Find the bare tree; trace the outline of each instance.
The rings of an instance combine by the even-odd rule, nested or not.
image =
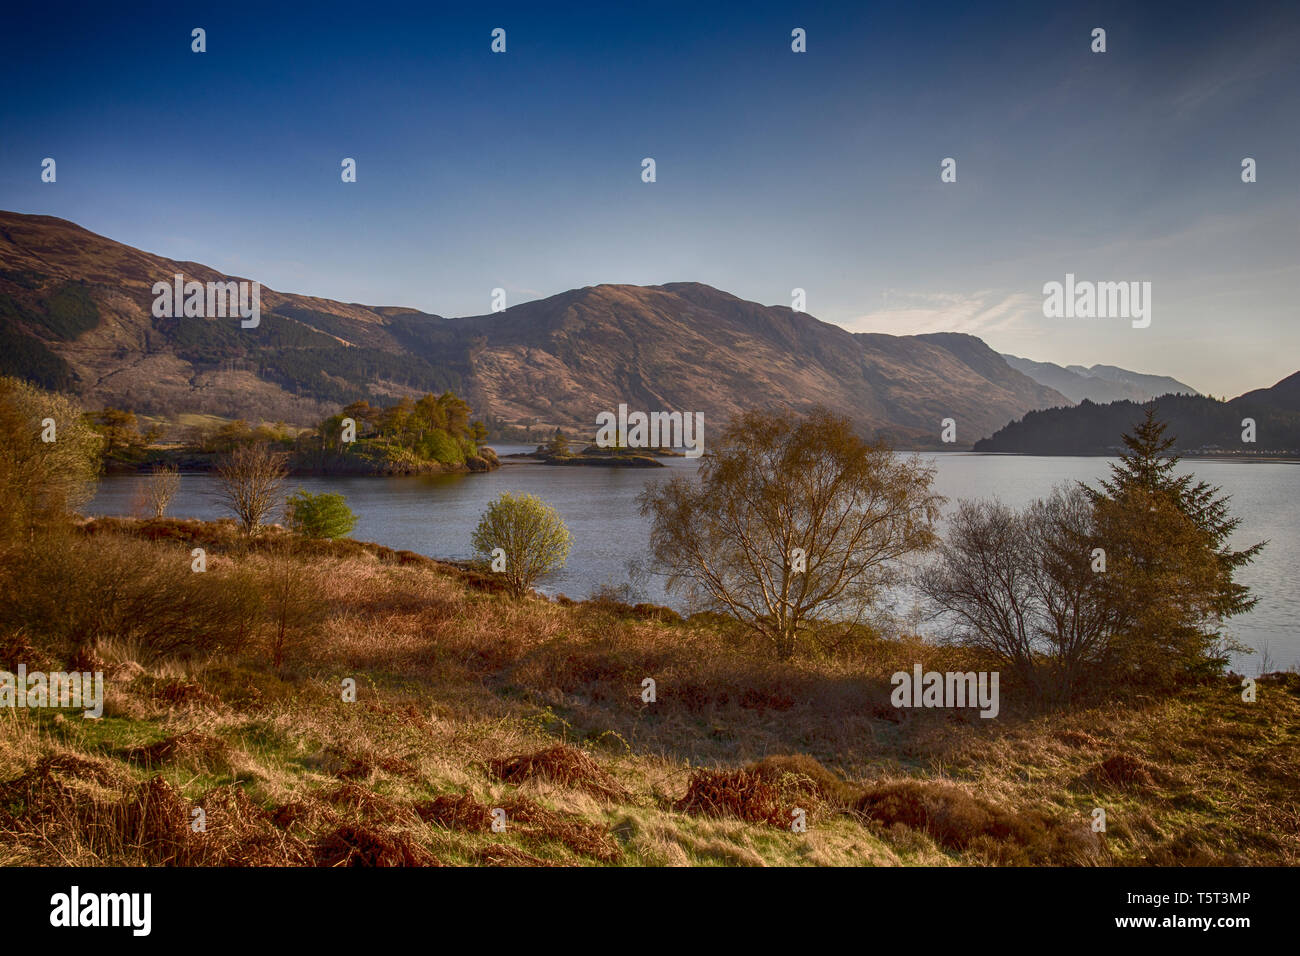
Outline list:
[[[1023,680],[1034,686],[1039,675],[1035,667],[1037,634],[1035,629],[1036,591],[1029,540],[1023,516],[999,501],[961,501],[949,521],[947,534],[939,549],[937,560],[923,568],[918,575],[918,587],[946,618],[950,636],[988,650],[1012,667]]]
[[[1069,700],[1084,684],[1093,668],[1109,659],[1112,635],[1124,620],[1124,612],[1106,597],[1109,580],[1104,569],[1105,549],[1093,550],[1100,542],[1094,508],[1082,486],[1075,484],[1056,489],[1048,499],[1035,502],[1026,513],[1029,545],[1035,560],[1031,563],[1043,621],[1038,631],[1046,644],[1050,690],[1059,700]]]
[[[652,518],[651,568],[666,575],[669,589],[686,591],[693,603],[728,613],[761,635],[778,659],[790,659],[814,620],[831,618],[856,623],[884,589],[899,578],[901,558],[932,545],[940,498],[929,493],[934,471],[912,459],[896,458],[884,444],[869,445],[855,434],[848,420],[817,408],[804,419],[791,412],[749,412],[733,420],[703,458],[696,482],[682,476],[650,487],[641,497],[641,511]]]
[[[277,671],[282,670],[294,654],[301,649],[318,632],[325,617],[324,607],[316,597],[312,581],[303,575],[303,569],[289,555],[281,553],[273,556],[265,574],[266,589],[264,610],[269,624],[268,648],[272,667]]]
[[[154,466],[144,484],[145,503],[155,519],[162,519],[179,486],[180,479],[178,466],[172,464],[159,464]]]
[[[218,495],[239,521],[246,534],[255,535],[259,532],[263,519],[277,507],[288,471],[286,454],[272,450],[266,443],[239,444],[220,459],[217,466]]]
[[[1040,697],[1068,698],[1079,687],[1086,669],[1106,659],[1110,635],[1119,622],[1113,606],[1103,598],[1104,572],[1094,570],[1092,510],[1085,493],[1077,486],[1056,491],[1020,513],[995,500],[962,501],[950,520],[948,532],[935,561],[920,571],[917,585],[939,611],[952,637],[989,651],[1002,660]]]

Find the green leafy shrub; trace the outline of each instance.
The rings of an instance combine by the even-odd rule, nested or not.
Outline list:
[[[483,514],[472,538],[475,551],[494,564],[493,570],[501,574],[508,583],[510,590],[517,596],[527,593],[539,577],[564,566],[572,541],[572,536],[556,510],[534,495],[514,495],[507,492],[494,499]],[[504,555],[493,553],[499,548]]]
[[[288,498],[287,508],[289,524],[297,532],[307,537],[332,539],[346,537],[355,527],[358,518],[347,505],[343,495],[332,493],[311,494],[302,489]]]

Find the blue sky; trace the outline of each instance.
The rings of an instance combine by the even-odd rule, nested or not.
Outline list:
[[[809,313],[858,332],[972,331],[1000,350],[1064,364],[1106,363],[1175,376],[1206,392],[1234,395],[1300,369],[1300,131],[1300,15],[1295,4],[908,4],[867,4],[437,5],[313,4],[294,10],[234,4],[38,8],[7,13],[0,52],[0,209],[57,215],[147,251],[201,262],[288,291],[458,315],[489,312],[492,288],[505,287],[510,304],[600,282],[703,281],[748,299],[789,306],[793,287],[805,288]],[[1042,317],[1042,286],[1070,272],[1082,279],[1152,281],[1152,324]],[[957,183],[939,182],[942,158],[957,159]],[[1240,182],[1244,156],[1258,160],[1258,183]],[[807,30],[808,53],[790,52],[792,28]],[[342,158],[357,159],[358,182],[340,182]],[[57,159],[58,182],[40,182],[40,161]],[[1107,29],[1107,53],[1090,52],[1092,28]],[[207,53],[191,53],[191,28],[207,30]],[[490,52],[492,28],[507,30],[507,53]],[[641,182],[641,159],[656,159],[657,182]]]

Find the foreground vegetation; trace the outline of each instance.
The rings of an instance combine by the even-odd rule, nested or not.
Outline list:
[[[497,577],[354,541],[310,541],[273,530],[250,541],[232,523],[102,520],[83,524],[64,550],[95,557],[126,585],[111,594],[82,567],[66,587],[96,591],[105,635],[78,663],[106,670],[106,706],[100,721],[52,711],[0,710],[0,863],[11,864],[595,865],[1124,864],[1297,864],[1300,851],[1300,676],[1280,674],[1260,681],[1256,703],[1243,703],[1239,679],[1210,678],[1160,699],[1135,699],[1065,712],[1028,711],[1014,683],[1004,686],[1002,715],[992,722],[954,711],[901,713],[889,705],[889,674],[917,662],[940,670],[981,666],[973,651],[859,634],[856,641],[784,665],[768,661],[736,626],[712,615],[683,620],[664,608],[509,597]],[[1,666],[53,667],[76,649],[34,635],[86,633],[87,623],[36,631],[14,626],[15,607],[32,607],[20,575],[6,575]],[[191,594],[189,613],[209,617],[190,643],[162,639],[173,631],[137,613],[133,589],[174,603],[192,587],[227,595],[218,608]],[[42,610],[51,626],[83,605],[64,592]],[[188,571],[193,547],[208,551],[207,573]],[[807,810],[808,832],[790,832],[795,807]],[[506,812],[506,832],[490,829],[495,808]],[[1097,807],[1106,810],[1106,832],[1090,827]],[[646,677],[656,680],[656,702],[642,700]],[[343,701],[344,679],[356,680],[356,701]],[[195,807],[205,811],[205,832],[194,832]],[[303,614],[302,594],[320,614]]]
[[[1294,864],[1300,861],[1300,675],[1225,676],[1209,624],[1238,612],[1251,598],[1230,573],[1259,549],[1228,550],[1233,521],[1217,488],[1170,477],[1154,422],[1095,498],[1018,516],[985,506],[966,511],[972,536],[950,535],[944,557],[957,572],[999,541],[996,563],[1033,588],[962,588],[948,604],[958,611],[988,593],[1028,623],[1038,607],[1096,607],[1116,616],[1099,655],[1049,643],[1063,632],[1037,622],[1023,666],[1006,667],[1009,647],[994,628],[939,646],[826,615],[822,591],[800,605],[791,630],[774,632],[742,614],[729,537],[758,552],[763,530],[716,515],[700,537],[682,539],[705,568],[726,569],[722,607],[684,619],[665,607],[538,597],[530,583],[564,557],[569,534],[545,503],[503,494],[479,523],[474,546],[502,567],[458,566],[345,538],[352,517],[338,496],[294,496],[290,527],[264,524],[284,478],[283,461],[266,443],[240,444],[225,457],[221,476],[235,520],[204,524],[163,518],[178,476],[165,469],[150,475],[147,520],[76,518],[92,489],[105,439],[68,399],[0,378],[0,864],[358,865],[995,864]],[[924,470],[896,469],[885,449],[861,449],[834,420],[812,418],[813,428],[773,420],[767,436],[802,462],[808,437],[837,451],[813,477],[814,502],[854,518],[861,495],[843,493],[845,476],[893,507],[887,529],[837,520],[853,541],[811,539],[798,572],[813,580],[827,554],[860,583],[862,608],[887,569],[858,555],[864,539],[878,551],[928,544],[933,502]],[[959,706],[929,710],[894,706],[893,682],[914,668],[944,672],[1004,671],[996,719]],[[102,718],[85,719],[82,707],[15,706],[13,673],[102,672]],[[723,488],[765,487],[763,515],[782,536],[789,496],[760,463],[735,455],[703,475]],[[1075,566],[1090,553],[1072,544],[1077,514],[1106,518],[1114,586]],[[1058,661],[1094,674],[1147,674],[1145,681],[1078,681],[1064,697],[1039,693]],[[1067,531],[1061,567],[1043,563],[1043,529]],[[1129,473],[1155,491],[1110,515]],[[698,517],[717,504],[679,492]],[[796,558],[782,547],[775,564],[788,579]],[[773,635],[797,638],[773,654]],[[1167,555],[1146,543],[1175,542]]]

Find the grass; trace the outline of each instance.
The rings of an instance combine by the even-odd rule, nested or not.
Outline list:
[[[107,559],[126,537],[178,551],[201,545],[221,561],[259,569],[287,549],[300,587],[326,614],[316,630],[293,643],[287,666],[274,673],[261,640],[234,654],[155,659],[128,641],[103,640],[97,652],[106,675],[105,717],[91,722],[72,712],[0,710],[0,865],[888,865],[1297,864],[1300,852],[1300,675],[1261,679],[1257,703],[1245,703],[1231,677],[1191,687],[1179,695],[1049,714],[1025,709],[1004,681],[1002,715],[994,721],[941,710],[900,713],[889,705],[889,675],[917,661],[938,670],[976,667],[965,651],[868,636],[853,651],[778,667],[724,622],[617,603],[508,599],[489,575],[361,542],[302,542],[274,533],[248,545],[223,524],[103,520],[85,527]],[[644,677],[657,681],[657,702],[640,700]],[[806,811],[807,833],[789,829],[794,809]],[[343,700],[346,678],[356,681],[357,701]],[[1106,832],[1092,830],[1095,810],[1105,811]],[[505,831],[494,831],[492,810],[504,811]]]

